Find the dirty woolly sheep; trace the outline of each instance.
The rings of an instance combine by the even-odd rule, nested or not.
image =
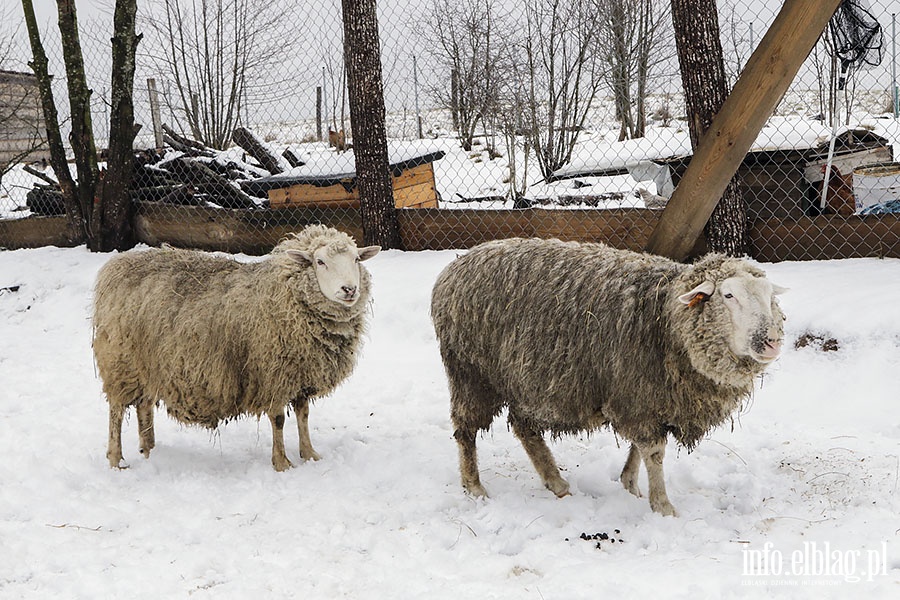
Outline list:
[[[93,323],[93,350],[109,406],[109,433],[107,459],[112,467],[125,467],[121,446],[122,420],[128,406],[136,406],[141,452],[146,458],[155,444],[153,420],[154,408],[161,400],[170,416],[183,423],[212,428],[243,415],[268,416],[273,430],[272,464],[279,472],[292,466],[285,454],[283,436],[285,406],[292,406],[297,418],[301,459],[319,459],[309,439],[308,420],[309,400],[329,394],[354,369],[370,295],[370,274],[359,262],[377,255],[379,246],[358,249],[349,235],[316,224],[282,241],[262,262],[245,263],[206,253],[169,248],[127,252],[112,258],[99,272],[95,292]]]
[[[510,426],[524,447],[546,487],[562,498],[570,487],[561,476],[542,434],[548,430],[552,435],[590,431],[609,425],[632,445],[620,479],[626,490],[639,497],[638,470],[642,458],[649,475],[649,500],[653,511],[674,516],[663,479],[663,460],[668,434],[689,450],[733,413],[752,392],[754,379],[779,355],[783,337],[783,316],[775,296],[785,290],[769,282],[762,271],[742,260],[712,254],[689,266],[660,257],[613,249],[601,244],[566,243],[557,240],[515,239],[484,243],[447,266],[434,285],[431,313],[451,391],[451,413],[464,488],[475,496],[487,495],[480,481],[476,455],[476,437],[507,407]]]

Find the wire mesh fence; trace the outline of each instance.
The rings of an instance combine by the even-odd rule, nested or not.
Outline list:
[[[409,249],[465,247],[486,239],[518,235],[604,241],[619,247],[642,249],[692,156],[668,0],[524,0],[388,0],[378,3],[388,150],[403,245]],[[140,4],[135,100],[135,173],[130,192],[136,206],[135,227],[141,241],[264,253],[283,235],[310,222],[326,222],[362,237],[350,115],[343,62],[341,3],[337,0],[290,2],[278,0],[149,0]],[[862,7],[882,31],[865,42],[881,47],[880,64],[849,68],[841,89],[840,35],[826,29],[739,169],[753,256],[762,260],[900,255],[900,164],[894,162],[900,136],[894,71],[893,16],[900,2],[873,0]],[[0,40],[0,247],[60,242],[64,209],[53,172],[46,164],[37,92],[27,64],[31,57],[19,12],[8,12]],[[111,9],[88,4],[79,7],[80,31],[92,101],[94,130],[102,162],[109,121]],[[719,1],[720,38],[728,81],[732,85],[781,7],[759,0]],[[38,13],[64,132],[68,131],[64,67],[53,12]]]

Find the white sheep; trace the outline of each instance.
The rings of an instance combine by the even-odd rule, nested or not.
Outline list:
[[[358,249],[350,236],[327,227],[315,224],[281,242],[264,261],[245,263],[200,252],[168,248],[126,252],[109,260],[99,273],[95,290],[93,322],[93,350],[109,406],[108,460],[111,467],[124,467],[121,445],[122,420],[128,406],[136,406],[141,452],[147,458],[155,444],[153,420],[154,406],[163,401],[169,415],[181,422],[212,428],[243,415],[268,416],[273,430],[272,464],[279,472],[292,466],[285,454],[283,436],[285,406],[292,406],[296,414],[302,460],[318,459],[309,437],[308,422],[309,400],[326,395],[349,376],[355,364],[370,295],[370,273],[358,263],[378,254],[378,245]]]
[[[662,465],[668,434],[690,450],[714,427],[724,422],[752,391],[754,378],[779,355],[783,337],[783,315],[774,296],[783,290],[767,281],[762,271],[741,260],[713,254],[689,266],[660,257],[613,249],[601,244],[564,243],[558,240],[513,239],[481,244],[446,267],[434,285],[431,313],[451,391],[451,416],[459,449],[462,483],[475,496],[487,495],[479,479],[475,442],[477,433],[488,428],[504,407],[508,408],[508,420],[547,488],[559,496],[568,495],[569,484],[562,478],[542,435],[591,431],[608,425],[633,444],[620,479],[627,490],[639,497],[637,477],[641,457],[649,473],[649,498],[652,509],[667,516],[676,514],[666,494]]]

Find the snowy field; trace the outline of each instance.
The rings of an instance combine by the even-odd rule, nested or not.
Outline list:
[[[300,464],[292,416],[285,438],[295,469],[279,474],[270,467],[270,425],[248,417],[214,432],[180,426],[157,410],[157,447],[148,461],[139,456],[135,416],[131,415],[122,434],[129,470],[110,470],[105,457],[107,414],[90,349],[90,308],[94,275],[109,256],[90,254],[83,248],[0,251],[0,598],[448,598],[537,599],[683,597],[897,598],[900,591],[900,424],[897,407],[900,379],[900,260],[869,259],[764,265],[772,280],[792,289],[781,301],[788,318],[786,351],[765,376],[746,410],[689,454],[670,443],[666,464],[669,495],[681,516],[660,517],[616,481],[628,450],[608,431],[551,443],[573,495],[559,500],[541,485],[524,452],[501,419],[479,442],[482,478],[492,498],[478,501],[464,494],[459,483],[446,383],[427,311],[435,275],[456,255],[455,251],[412,253],[388,251],[367,263],[375,279],[373,321],[357,371],[334,395],[315,403],[309,422],[321,462]]]

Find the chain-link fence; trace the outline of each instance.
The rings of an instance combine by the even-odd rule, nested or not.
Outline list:
[[[407,249],[465,247],[486,239],[516,235],[604,241],[620,247],[642,249],[692,155],[668,0],[524,0],[382,0],[378,8],[388,146],[402,240]],[[337,0],[290,2],[279,0],[149,0],[139,3],[135,119],[141,126],[135,142],[135,227],[142,242],[265,252],[284,234],[311,222],[328,222],[361,237],[351,123],[343,61],[341,3]],[[834,32],[824,32],[740,168],[753,257],[767,260],[900,254],[900,165],[894,162],[900,131],[895,93],[893,19],[900,2],[872,0],[867,10],[882,28],[880,65],[850,69],[845,89],[838,89],[841,70]],[[42,148],[23,157],[41,138],[37,95],[28,65],[31,55],[19,6],[3,15],[0,49],[0,248],[62,241],[64,206]],[[77,5],[98,149],[104,147],[109,124],[111,4],[84,3]],[[732,84],[779,11],[781,4],[759,0],[719,0],[719,25],[727,77]],[[53,7],[36,7],[66,140],[65,76]]]

